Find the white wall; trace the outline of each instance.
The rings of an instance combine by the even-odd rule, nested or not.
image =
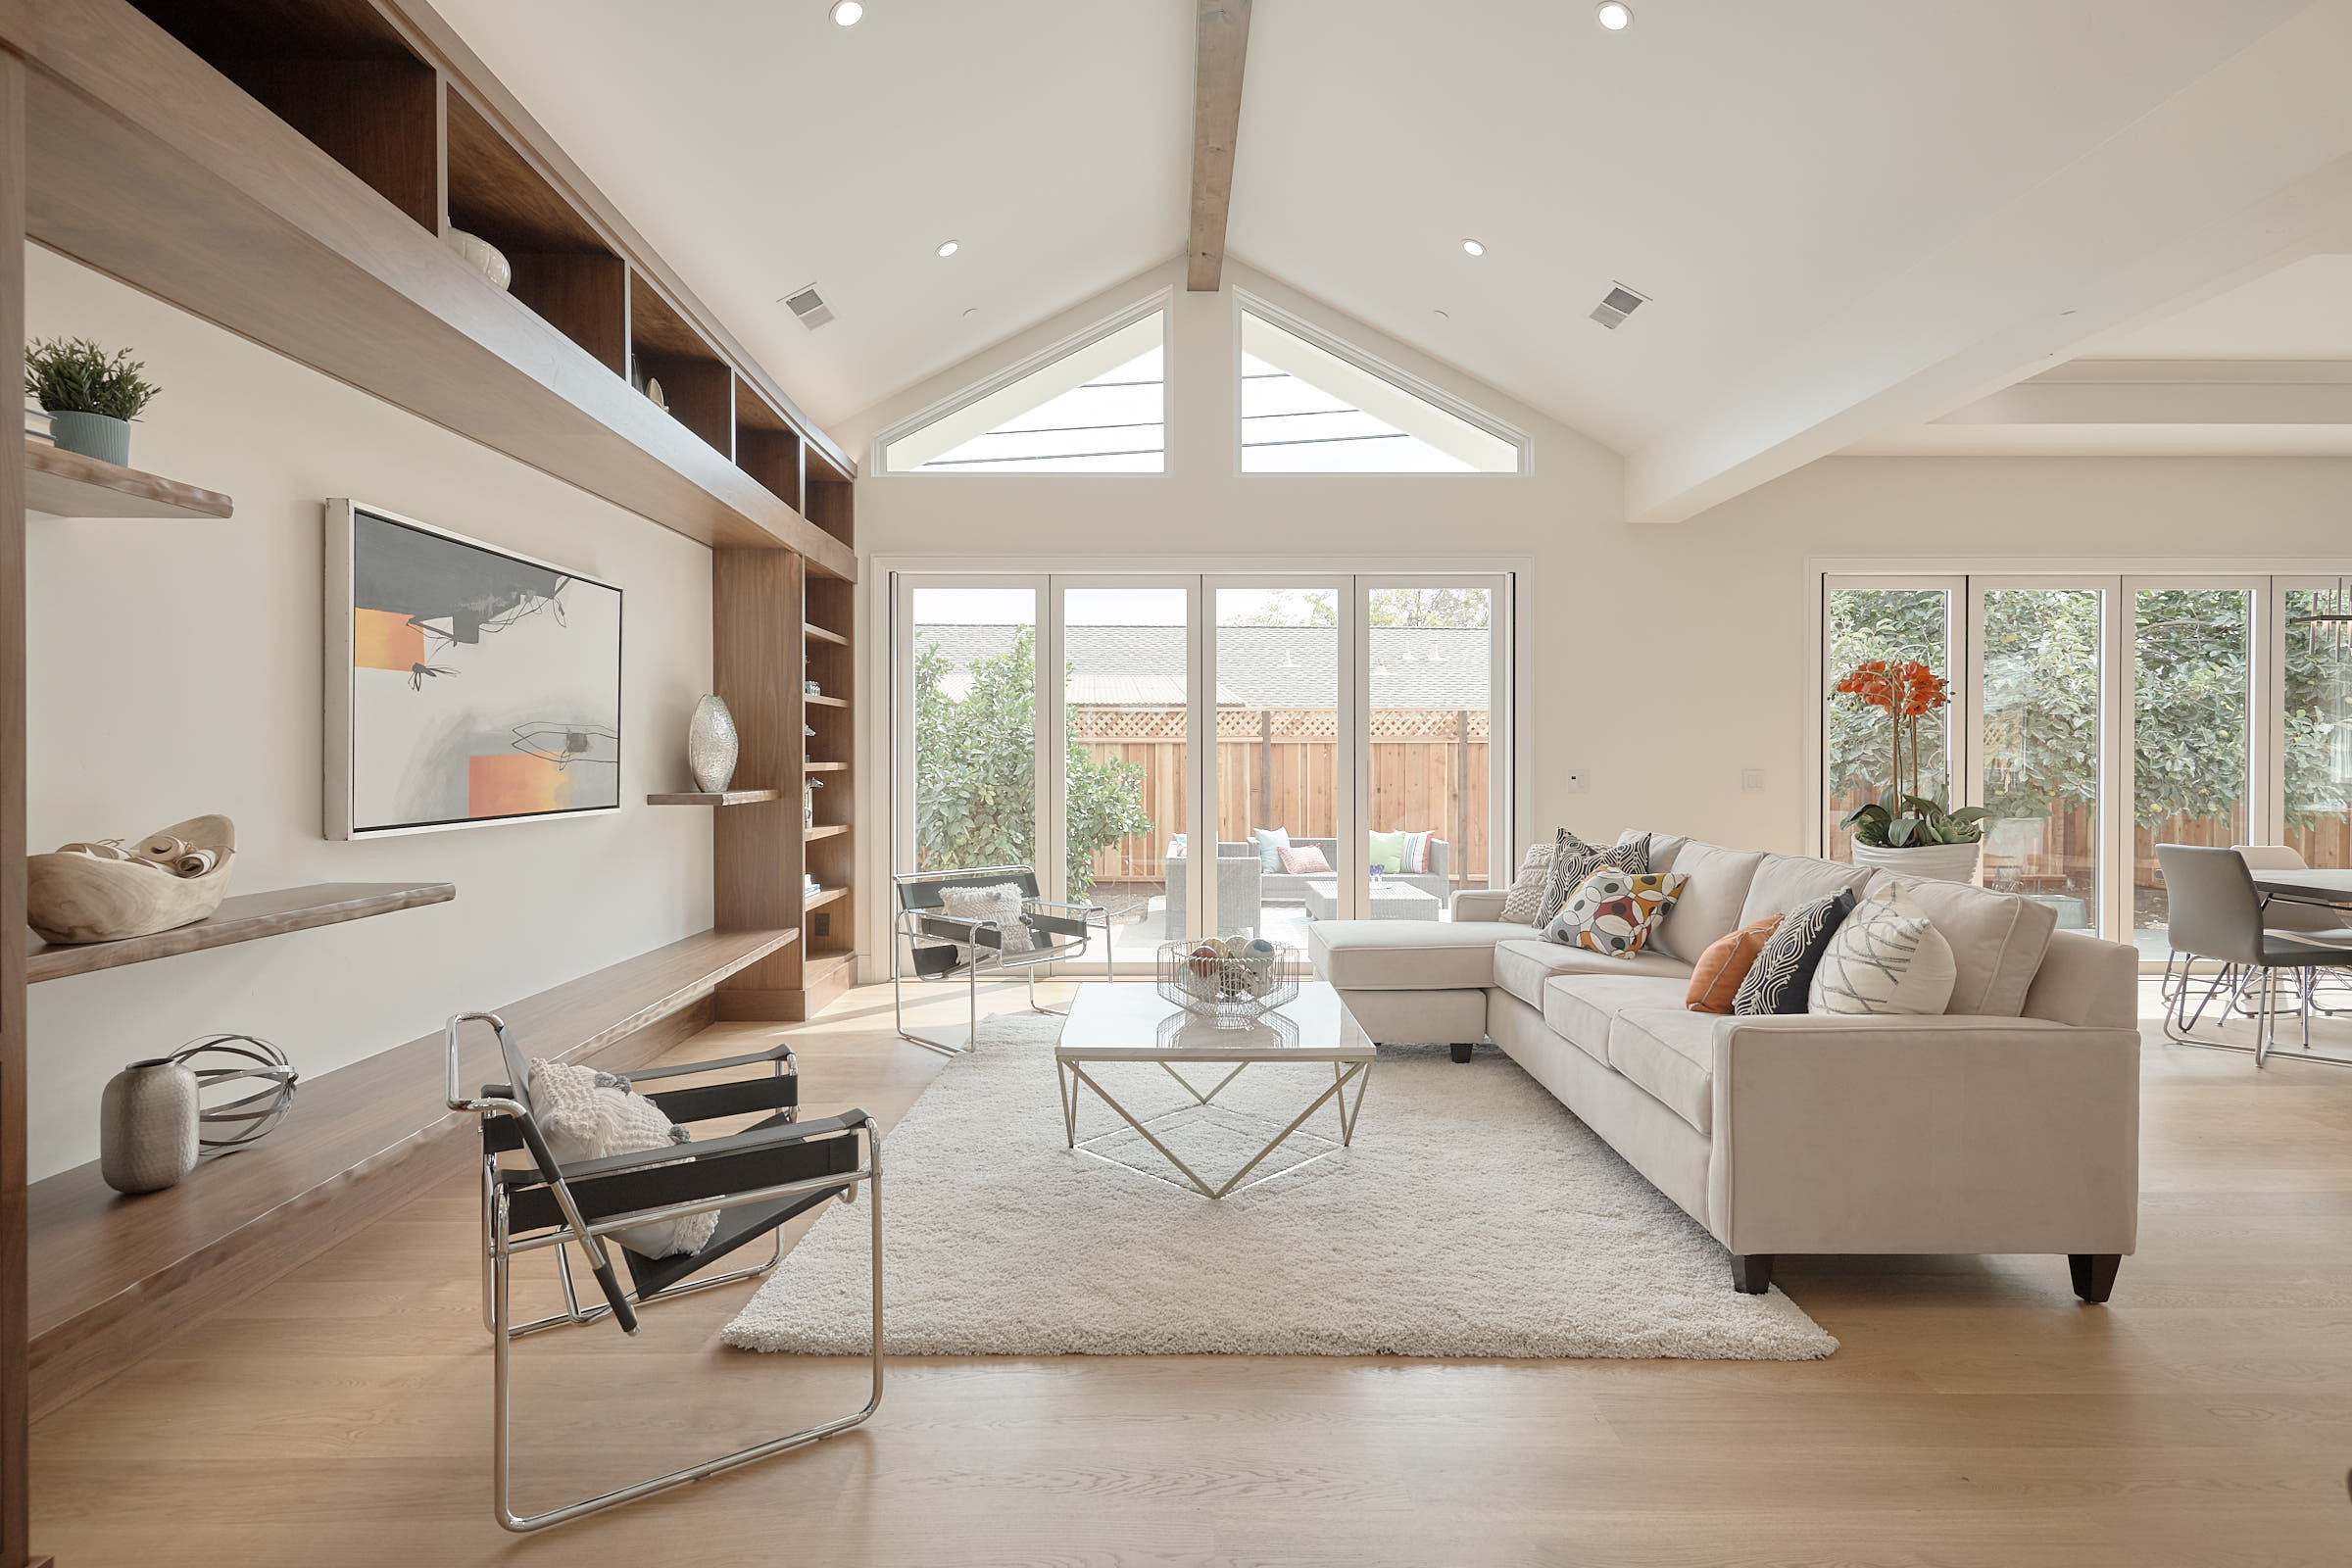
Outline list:
[[[1160,476],[869,475],[858,483],[858,543],[870,555],[996,556],[1030,566],[1080,560],[1313,558],[1343,569],[1376,558],[1531,559],[1522,625],[1527,751],[1534,778],[1517,815],[1523,840],[1565,822],[1591,837],[1640,823],[1784,851],[1807,848],[1814,802],[1806,727],[1813,702],[1809,564],[1815,558],[1978,559],[2352,557],[2352,460],[1850,459],[1819,463],[1679,526],[1633,526],[1621,521],[1619,458],[1574,431],[1246,268],[1228,266],[1237,284],[1519,426],[1535,439],[1534,472],[1525,476],[1241,476],[1234,470],[1233,296],[1183,293],[1181,265],[1153,270],[848,420],[836,433],[863,463],[873,434],[1152,291],[1174,282],[1168,474]],[[861,722],[887,712],[874,668],[861,668]],[[1640,340],[1594,330],[1594,353],[1631,353]],[[1554,782],[1572,767],[1589,775],[1590,794],[1569,795]],[[888,801],[865,795],[860,820],[887,824]],[[866,876],[879,876],[885,834],[868,835]],[[1765,769],[1762,793],[1740,793],[1741,770]],[[887,605],[869,596],[865,625],[887,624]]]
[[[28,820],[30,845],[141,834],[193,813],[224,811],[239,828],[235,892],[329,881],[455,881],[456,903],[35,986],[30,992],[30,1165],[35,1178],[95,1156],[98,1092],[119,1066],[219,1029],[256,1033],[280,1045],[312,1076],[432,1031],[450,1011],[501,1004],[710,925],[710,821],[708,811],[644,807],[647,791],[684,786],[682,730],[710,674],[710,551],[688,539],[35,247],[28,252],[28,331],[130,347],[165,391],[133,430],[133,466],[232,494],[234,519],[197,522],[31,518],[28,523]],[[352,496],[619,584],[626,591],[621,813],[358,843],[327,843],[321,833],[321,501]],[[413,1089],[420,1109],[439,1098],[438,1079]]]

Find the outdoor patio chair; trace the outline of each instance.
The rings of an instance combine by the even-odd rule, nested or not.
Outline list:
[[[481,1116],[484,1320],[493,1340],[493,1494],[497,1522],[514,1533],[540,1530],[809,1444],[860,1424],[875,1412],[883,1394],[881,1137],[873,1120],[860,1108],[810,1121],[798,1120],[798,1071],[790,1048],[615,1075],[628,1085],[722,1072],[749,1074],[647,1095],[676,1124],[754,1114],[762,1118],[739,1133],[563,1165],[554,1158],[533,1103],[530,1067],[508,1025],[494,1013],[472,1012],[453,1016],[446,1025],[448,1105]],[[782,1257],[779,1226],[830,1199],[853,1201],[862,1183],[870,1183],[871,1393],[861,1409],[572,1504],[526,1516],[514,1513],[511,1498],[512,1355],[514,1342],[543,1331],[611,1319],[632,1336],[643,1305],[765,1274]],[[512,1316],[512,1259],[553,1249],[565,1310],[518,1325]],[[713,1212],[719,1216],[709,1241],[692,1252],[645,1258],[614,1239],[614,1233]],[[507,1079],[468,1097],[460,1090],[461,1032],[476,1021],[494,1030]],[[763,1262],[711,1277],[691,1277],[739,1249],[769,1236],[776,1239]],[[570,1270],[571,1249],[583,1253],[605,1301],[583,1307]],[[613,1265],[617,1250],[632,1281],[624,1288]]]
[[[893,877],[897,905],[892,951],[894,1014],[899,1034],[907,1041],[952,1055],[970,1050],[978,1023],[977,987],[982,979],[1008,978],[1017,972],[1027,983],[1028,1008],[1035,1012],[1060,1016],[1060,1010],[1039,1005],[1035,989],[1038,970],[1052,964],[1085,958],[1096,937],[1102,938],[1106,980],[1115,978],[1109,910],[1103,906],[1044,901],[1034,865],[1013,865],[905,873]],[[904,1018],[904,981],[910,977],[919,983],[964,982],[967,994],[967,1033],[962,1043],[933,1038],[909,1030]],[[944,896],[950,889],[1008,886],[1019,888],[1022,912],[1018,928],[1004,928],[999,922],[956,917],[944,912]]]

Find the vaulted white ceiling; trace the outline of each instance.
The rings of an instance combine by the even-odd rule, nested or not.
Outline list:
[[[1626,453],[1632,514],[1680,517],[1814,458],[1920,426],[2079,352],[2174,359],[2212,324],[2153,325],[2171,309],[2321,250],[2352,250],[2351,5],[2342,0],[1636,0],[1633,27],[1604,32],[1584,0],[1256,0],[1228,242],[1232,253]],[[823,0],[438,0],[471,44],[812,416],[837,420],[1183,249],[1190,140],[1193,0],[870,0],[859,26],[833,27]],[[1614,334],[1586,318],[1614,280],[1653,297]],[[808,334],[777,301],[813,279],[840,318]],[[2291,282],[2269,307],[2264,342],[2298,341]]]

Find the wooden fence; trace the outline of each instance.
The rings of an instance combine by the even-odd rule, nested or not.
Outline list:
[[[1489,851],[1491,744],[1484,710],[1376,710],[1371,744],[1371,828],[1381,831],[1434,831],[1448,844],[1450,877],[1457,886],[1484,886]],[[1338,734],[1336,713],[1329,710],[1231,709],[1219,710],[1215,761],[1218,840],[1241,841],[1255,827],[1283,827],[1294,839],[1337,837]],[[1186,741],[1181,710],[1081,710],[1073,717],[1078,743],[1094,758],[1133,763],[1143,769],[1142,800],[1153,828],[1094,855],[1097,884],[1162,882],[1166,842],[1186,823]]]

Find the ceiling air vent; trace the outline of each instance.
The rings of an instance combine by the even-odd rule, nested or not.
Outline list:
[[[787,296],[783,301],[805,327],[812,331],[834,319],[834,313],[818,292],[813,283]]]
[[[1590,318],[1614,331],[1647,297],[1616,282],[1603,300],[1591,314]]]

